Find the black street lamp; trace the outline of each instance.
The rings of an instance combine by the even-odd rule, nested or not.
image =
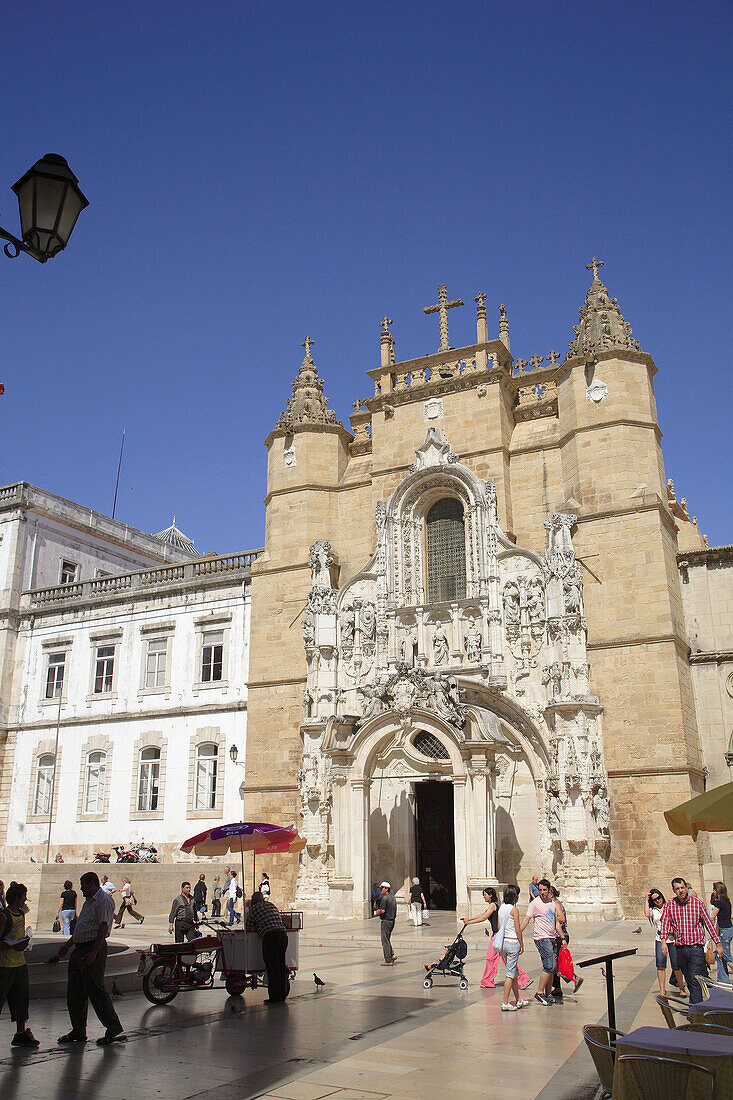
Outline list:
[[[0,238],[8,242],[3,248],[8,258],[15,258],[23,251],[43,264],[65,248],[81,211],[90,204],[79,188],[77,178],[69,168],[66,159],[56,154],[47,154],[29,169],[12,187],[18,199],[20,214],[21,240],[0,226]]]

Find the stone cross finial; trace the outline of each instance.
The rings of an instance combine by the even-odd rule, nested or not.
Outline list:
[[[386,316],[385,316],[380,323],[382,330],[385,335],[391,335],[389,332],[389,326],[394,322]]]
[[[586,270],[592,270],[594,279],[598,277],[598,269],[603,266],[604,266],[604,262],[600,260],[595,255],[592,259],[590,264],[586,264]]]
[[[553,366],[555,365],[559,357],[559,353],[553,350],[552,349],[547,357],[548,362]]]
[[[311,354],[310,350],[314,343],[314,340],[310,336],[306,336],[305,340],[300,345],[306,349],[306,358],[311,358]]]
[[[485,307],[485,304],[487,296],[484,292],[480,292],[474,299],[480,309]]]
[[[544,360],[546,358],[535,355],[529,360],[529,363],[533,369],[537,369]]]
[[[448,309],[464,305],[464,301],[457,299],[449,302],[447,299],[447,288],[446,284],[440,284],[438,290],[438,304],[428,307],[424,307],[424,314],[439,313],[440,335],[440,351],[449,350],[450,346],[448,336],[448,328],[447,313]]]
[[[515,360],[513,365],[514,369],[514,373],[519,374],[525,373],[525,369],[528,364],[522,358]]]

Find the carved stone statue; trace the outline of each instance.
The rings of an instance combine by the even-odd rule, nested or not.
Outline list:
[[[355,621],[355,616],[353,607],[349,605],[342,610],[340,617],[340,638],[341,646],[345,648],[352,647],[354,643]]]
[[[358,692],[362,705],[362,710],[361,721],[364,722],[385,710],[385,704],[382,698],[382,689],[376,685],[364,685],[358,688]]]
[[[511,627],[518,627],[520,622],[520,604],[518,588],[513,582],[505,584],[503,592],[504,618],[507,629]]]
[[[539,579],[535,578],[529,584],[527,590],[527,606],[530,623],[534,626],[544,625],[545,617],[544,587]]]
[[[307,609],[304,616],[302,628],[304,643],[307,648],[313,647],[315,643],[315,616],[312,610]]]
[[[543,684],[550,687],[550,697],[554,699],[560,696],[561,692],[562,674],[561,666],[558,662],[554,662],[545,669],[543,675]]]
[[[481,633],[475,621],[471,621],[468,629],[464,637],[464,645],[469,663],[479,663],[481,660],[481,650],[482,642]]]
[[[548,546],[545,552],[545,560],[548,571],[553,575],[559,578],[565,577],[573,568],[575,564],[575,555],[572,543],[571,528],[577,523],[577,517],[572,513],[555,513],[544,521],[544,526],[548,532]]]
[[[403,640],[401,644],[401,659],[403,664],[411,668],[417,666],[417,660],[418,640],[416,631],[412,630]]]
[[[608,795],[605,787],[601,787],[596,793],[593,798],[593,813],[600,833],[607,834],[610,827],[610,805]]]
[[[445,663],[449,655],[449,644],[448,639],[441,625],[438,626],[433,636],[433,648],[434,664],[439,665]]]
[[[548,828],[552,839],[560,839],[560,814],[557,796],[551,793],[549,797],[549,802],[547,814]]]
[[[312,574],[312,587],[331,588],[330,566],[334,563],[331,554],[331,543],[326,540],[316,540],[310,549],[310,557],[309,562]]]
[[[309,719],[312,715],[313,701],[313,696],[309,690],[305,689],[303,693],[303,704],[304,716]]]
[[[580,614],[581,608],[581,595],[582,583],[578,573],[572,573],[566,578],[564,584],[564,592],[565,610],[567,614]]]
[[[365,602],[361,608],[360,619],[361,634],[362,642],[368,643],[375,641],[376,629],[376,612],[373,604],[369,602]]]

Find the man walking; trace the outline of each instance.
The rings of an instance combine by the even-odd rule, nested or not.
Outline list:
[[[199,879],[193,891],[194,905],[197,913],[201,916],[205,916],[206,912],[207,887],[205,881],[205,874],[200,874]]]
[[[228,898],[229,926],[241,922],[241,916],[235,909],[236,902],[239,898],[243,898],[243,893],[238,883],[236,871],[230,870],[230,882],[228,890]]]
[[[184,880],[181,884],[181,893],[173,900],[169,916],[169,934],[175,934],[175,942],[183,942],[184,936],[189,942],[199,936],[196,926],[196,914],[191,892],[190,882]]]
[[[77,920],[73,935],[61,948],[54,961],[65,956],[69,949],[73,947],[68,967],[67,990],[67,1004],[72,1030],[58,1039],[59,1044],[86,1042],[86,1027],[89,1000],[105,1030],[105,1034],[97,1040],[97,1045],[103,1046],[126,1041],[124,1030],[104,985],[104,974],[107,956],[107,941],[114,917],[114,903],[110,895],[102,888],[96,872],[87,872],[81,876],[80,885],[85,901]]]
[[[13,882],[9,885],[4,902],[4,907],[0,909],[0,1012],[6,999],[12,1020],[16,1025],[16,1032],[10,1045],[36,1048],[40,1045],[27,1024],[29,1013],[29,976],[24,951],[30,941],[25,932],[25,920],[27,889],[24,884]]]
[[[215,875],[212,891],[212,918],[216,918],[221,916],[221,907],[222,889],[220,881],[220,875]]]
[[[256,890],[252,894],[245,925],[246,931],[256,931],[260,936],[262,943],[262,954],[267,972],[269,997],[263,1003],[270,1004],[283,1003],[289,994],[289,978],[286,966],[287,932],[279,912],[273,903],[265,899],[260,891]]]
[[[395,925],[397,908],[396,899],[392,894],[389,882],[384,881],[380,884],[381,896],[375,914],[380,917],[381,925],[381,941],[384,957],[383,966],[392,966],[396,960],[391,943],[391,936]]]
[[[538,876],[534,875],[531,880],[529,887],[529,897],[530,903],[534,898],[539,897]]]
[[[539,895],[531,901],[521,925],[522,932],[532,919],[534,923],[534,941],[541,958],[543,969],[535,999],[540,1004],[546,1007],[552,1006],[551,990],[557,963],[556,945],[559,938],[564,940],[555,901],[551,894],[551,885],[547,879],[542,879],[537,883]]]
[[[101,879],[100,888],[110,897],[116,892],[116,888],[112,882],[111,882],[106,874],[103,874]]]
[[[668,953],[667,938],[671,932],[674,936],[679,967],[685,978],[689,992],[690,1004],[700,1003],[703,999],[702,989],[696,978],[706,973],[704,950],[704,943],[708,936],[714,941],[716,954],[722,958],[723,949],[718,932],[699,898],[691,894],[685,879],[677,877],[671,883],[675,896],[664,904],[662,911],[660,932],[661,936],[661,950],[666,960]]]
[[[129,878],[125,877],[121,891],[121,900],[119,908],[115,917],[114,927],[124,927],[122,921],[126,912],[137,919],[140,925],[144,920],[144,916],[139,914],[133,907],[137,902]]]

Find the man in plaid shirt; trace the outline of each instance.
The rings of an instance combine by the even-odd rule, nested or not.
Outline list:
[[[289,978],[286,966],[287,932],[279,912],[274,904],[264,898],[258,889],[252,893],[250,905],[247,913],[245,926],[246,932],[255,931],[261,936],[263,958],[267,972],[269,997],[263,1003],[272,1004],[284,1002],[289,992]]]
[[[722,957],[723,949],[718,932],[699,898],[689,893],[686,881],[682,878],[674,878],[671,884],[675,896],[663,906],[661,921],[661,949],[666,959],[667,953],[667,936],[673,932],[680,967],[686,980],[691,1004],[703,1001],[702,989],[695,978],[706,973],[704,950],[704,943],[708,937],[714,941],[716,954]]]

